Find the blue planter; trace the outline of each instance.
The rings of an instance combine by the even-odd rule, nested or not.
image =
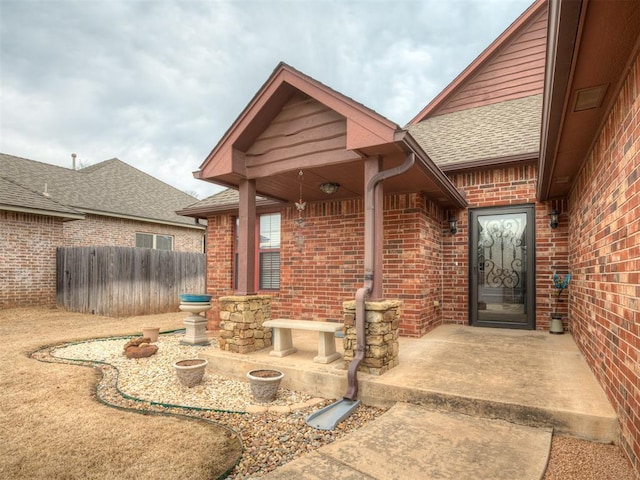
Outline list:
[[[210,302],[212,297],[211,295],[205,295],[185,294],[181,294],[179,297],[182,302]]]

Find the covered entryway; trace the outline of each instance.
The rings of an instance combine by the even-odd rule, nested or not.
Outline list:
[[[423,289],[424,271],[436,271],[442,265],[441,234],[445,227],[446,212],[457,212],[468,206],[465,196],[432,161],[409,132],[371,110],[285,64],[281,63],[206,159],[195,176],[237,190],[235,202],[180,211],[186,215],[208,215],[210,235],[217,234],[220,252],[209,251],[208,293],[220,298],[231,296],[269,295],[274,301],[270,313],[282,318],[323,321],[344,319],[344,299],[354,298],[358,289],[367,287],[367,300],[403,300],[404,314],[398,327],[405,335],[420,335],[431,326],[442,322],[442,310],[432,305],[441,299],[440,284],[437,278],[430,279],[429,287]],[[259,239],[269,237],[258,231],[265,215],[280,214],[279,241],[267,248]],[[263,276],[266,270],[280,267],[280,271],[270,277],[279,279],[264,288]],[[276,260],[263,269],[262,256],[267,249]],[[250,349],[250,338],[239,338],[243,348]]]
[[[534,207],[531,205],[496,208],[480,208],[470,210],[470,287],[470,323],[475,326],[535,329],[535,264]]]

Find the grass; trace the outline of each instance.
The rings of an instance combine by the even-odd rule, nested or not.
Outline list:
[[[167,416],[141,414],[108,407],[95,399],[95,388],[98,378],[95,370],[71,365],[42,363],[28,357],[29,353],[43,345],[100,336],[138,334],[150,321],[149,317],[111,318],[71,313],[56,309],[27,308],[0,311],[0,327],[2,372],[0,378],[0,426],[2,433],[0,440],[0,478],[130,479],[151,478],[211,479],[217,477],[234,465],[241,453],[240,442],[226,428],[207,422]],[[183,313],[153,315],[153,324],[161,327],[161,331],[182,328]]]

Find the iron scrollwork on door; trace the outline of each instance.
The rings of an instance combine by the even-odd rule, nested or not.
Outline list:
[[[520,222],[514,218],[492,219],[481,225],[478,220],[478,263],[480,271],[478,277],[479,284],[494,288],[508,288],[515,289],[521,286],[521,276],[526,253],[525,230]]]

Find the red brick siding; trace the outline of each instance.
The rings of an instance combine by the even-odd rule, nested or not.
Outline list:
[[[208,323],[207,327],[210,331],[219,329],[220,320],[219,316],[220,310],[218,299],[222,296],[233,295],[234,261],[235,217],[230,215],[209,216],[207,224],[206,271],[206,285],[207,293],[212,295],[212,309],[207,313]]]
[[[362,199],[309,204],[304,212],[305,224],[301,230],[293,221],[298,218],[298,211],[291,207],[283,209],[281,229],[281,285],[272,302],[272,315],[304,319],[342,319],[342,301],[353,299],[356,291],[363,283],[364,223]],[[385,236],[383,296],[390,299],[400,298],[403,302],[400,328],[403,335],[419,336],[441,322],[440,310],[433,307],[433,301],[441,299],[440,275],[442,264],[440,232],[443,215],[438,208],[420,196],[413,194],[386,197],[384,222]],[[208,242],[208,292],[217,297],[232,293],[233,236],[234,218],[227,216],[209,217]],[[218,314],[215,308],[210,314],[210,327],[216,325]]]
[[[568,246],[567,217],[566,213],[560,216],[560,223],[557,229],[550,229],[548,214],[551,210],[552,204],[536,202],[535,196],[537,169],[533,164],[514,167],[497,168],[480,171],[450,175],[450,179],[459,190],[464,192],[471,208],[507,206],[512,205],[535,204],[536,266],[536,329],[547,329],[554,300],[552,276],[555,270],[568,270]],[[469,209],[457,212],[458,232],[453,236],[446,227],[443,232],[443,255],[444,259],[443,274],[443,322],[448,323],[468,324],[469,258],[469,228],[468,223]],[[564,212],[563,203],[553,203],[557,208]]]
[[[7,308],[40,305],[50,306],[55,305],[56,285],[56,247],[62,243],[63,223],[60,218],[4,211],[0,211],[0,308]]]
[[[618,414],[621,432],[621,445],[636,469],[640,473],[640,174],[640,60],[636,59],[590,154],[577,179],[570,196],[571,219],[569,229],[570,260],[573,274],[570,302],[570,325],[575,339]]]
[[[169,235],[174,236],[174,251],[203,252],[203,231],[194,229],[151,223],[119,218],[94,215],[86,215],[86,219],[68,222],[64,223],[64,246],[68,247],[77,246],[112,246],[135,247],[135,233],[143,233]]]

